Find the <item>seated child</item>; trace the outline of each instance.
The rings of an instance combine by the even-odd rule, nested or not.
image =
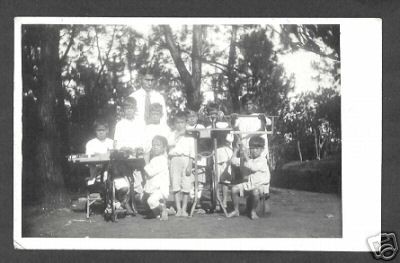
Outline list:
[[[143,152],[143,144],[142,133],[144,129],[144,123],[140,121],[135,121],[136,101],[133,97],[128,97],[124,99],[123,108],[123,116],[121,120],[117,122],[115,129],[114,139],[114,143],[115,149],[123,151],[131,155],[139,152]],[[143,195],[142,179],[141,172],[136,169],[133,173],[133,186],[134,192],[141,196]],[[121,179],[118,185],[120,186],[125,185]],[[133,212],[128,205],[126,208],[129,212]]]
[[[169,139],[169,143],[170,149],[169,153],[170,163],[170,172],[172,184],[172,189],[174,196],[176,207],[176,216],[188,217],[187,208],[189,193],[192,187],[193,180],[192,171],[192,163],[195,157],[194,148],[194,139],[186,134],[186,127],[187,121],[186,114],[182,112],[178,112],[175,116],[174,121],[174,130]]]
[[[168,146],[167,140],[165,137],[156,135],[152,140],[151,157],[152,157],[149,163],[144,167],[146,183],[145,182],[143,201],[147,203],[152,212],[152,214],[148,216],[151,218],[156,218],[160,217],[161,220],[168,220],[168,214],[166,206],[166,202],[168,198],[169,194],[169,179],[168,159],[166,151]]]
[[[265,139],[259,136],[252,136],[249,141],[249,154],[244,148],[243,144],[240,142],[240,147],[243,152],[244,160],[244,166],[247,170],[247,174],[243,174],[242,182],[233,186],[232,189],[232,198],[234,209],[227,217],[234,217],[239,216],[239,203],[240,197],[250,193],[251,201],[251,205],[250,218],[254,220],[258,218],[256,211],[261,196],[269,193],[270,172],[267,159],[261,155],[265,146]],[[238,166],[240,165],[240,160],[236,156],[239,147],[236,147],[233,154],[232,160],[232,164]]]
[[[242,109],[242,113],[246,115],[258,115],[260,118],[242,117],[237,117],[237,114],[232,114],[232,127],[237,130],[245,132],[261,131],[265,130],[265,126],[271,124],[271,119],[267,118],[262,114],[255,113],[257,109],[256,104],[256,99],[255,95],[251,94],[245,94],[241,99]],[[261,156],[267,156],[267,159],[269,159],[269,155],[268,138],[266,133],[260,137],[263,137],[265,141],[265,146]],[[247,149],[249,145],[249,138],[253,135],[249,134],[247,135],[243,133],[240,138]]]
[[[108,123],[104,120],[98,120],[94,121],[94,129],[97,137],[87,142],[86,147],[86,155],[95,155],[106,154],[113,149],[113,140],[107,137],[109,130]],[[95,180],[99,173],[105,170],[105,165],[101,164],[89,164],[90,173],[90,177],[87,183],[90,185],[94,184]],[[104,181],[107,178],[103,178]]]
[[[222,203],[225,208],[227,207],[228,189],[228,185],[231,180],[231,171],[230,162],[233,153],[232,149],[233,135],[227,132],[218,132],[217,135],[217,152],[218,168],[218,172],[219,178],[216,179],[220,183],[219,188],[222,188]],[[210,103],[207,107],[207,113],[211,120],[215,122],[206,128],[212,128],[213,125],[217,128],[227,128],[230,126],[229,123],[224,120],[224,115],[223,111],[220,111],[218,104]],[[220,196],[220,190],[216,193]],[[217,209],[219,208],[217,205]]]
[[[160,123],[161,117],[162,119],[163,110],[162,105],[158,103],[154,103],[150,105],[149,110],[149,118],[147,123],[143,134],[144,136],[144,154],[146,162],[147,163],[149,162],[150,158],[150,151],[152,147],[152,139],[153,141],[154,136],[158,135],[167,138],[169,137],[171,132],[169,127],[165,124]]]

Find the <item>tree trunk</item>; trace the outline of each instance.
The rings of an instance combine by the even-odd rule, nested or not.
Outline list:
[[[184,84],[186,90],[187,102],[187,106],[192,109],[196,111],[200,108],[201,102],[200,92],[201,70],[201,59],[200,61],[201,53],[200,54],[201,46],[201,26],[194,26],[193,31],[192,65],[195,76],[192,77],[190,73],[187,69],[182,59],[180,51],[174,40],[171,28],[167,25],[161,25],[165,38],[166,44],[170,52],[171,56],[178,71],[180,75],[182,83]]]
[[[234,65],[236,58],[236,48],[237,30],[238,26],[236,25],[232,25],[232,29],[230,47],[229,51],[228,68],[228,74],[227,72],[228,80],[228,86],[231,98],[232,106],[234,112],[239,112],[240,108],[239,99],[239,87],[236,85],[235,80]]]
[[[187,100],[189,105],[191,105],[191,108],[197,111],[200,107],[201,101],[202,101],[200,92],[201,84],[202,62],[201,63],[202,43],[202,31],[203,29],[201,25],[193,25],[192,52],[192,82],[193,90],[190,91],[190,94],[187,94],[188,98]]]
[[[302,162],[303,161],[301,149],[300,142],[300,140],[297,140],[297,148],[299,156],[300,161]]]
[[[320,160],[320,139],[316,131],[316,129],[313,129],[314,135],[314,140],[316,155],[316,159],[319,160]]]
[[[61,88],[59,52],[59,28],[56,26],[44,26],[41,35],[41,62],[39,66],[41,89],[38,99],[38,110],[40,125],[38,136],[38,150],[37,152],[38,174],[41,178],[42,185],[42,189],[44,196],[44,203],[45,207],[53,207],[57,206],[65,200],[64,191],[64,180],[60,163],[62,158],[60,150],[60,137],[57,131],[56,114],[56,90]]]

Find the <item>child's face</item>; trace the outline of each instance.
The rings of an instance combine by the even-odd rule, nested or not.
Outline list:
[[[109,130],[108,129],[106,126],[102,125],[98,125],[95,130],[96,132],[96,136],[100,141],[105,140]]]
[[[191,126],[195,126],[193,125],[197,124],[198,118],[196,114],[192,114],[188,116],[187,123]]]
[[[253,100],[249,100],[243,105],[245,113],[247,114],[251,114],[255,112],[256,108],[256,107]]]
[[[158,111],[151,111],[150,114],[149,118],[149,122],[153,124],[159,124],[162,116],[162,113]]]
[[[163,154],[165,152],[165,148],[163,144],[160,140],[156,139],[153,139],[152,144],[152,148],[151,150],[153,155],[156,156]]]
[[[176,130],[179,131],[184,131],[186,128],[186,119],[182,118],[178,118],[175,120],[175,124],[174,125]]]
[[[249,152],[250,150],[250,158],[255,159],[259,157],[259,155],[260,157],[263,151],[263,148],[259,147],[254,147],[256,148],[250,147]]]
[[[218,118],[218,114],[219,116],[218,111],[219,110],[210,110],[209,112],[209,116],[211,119],[212,120],[216,119],[217,120]]]
[[[135,108],[132,106],[124,106],[124,108],[125,118],[130,120],[134,119],[135,115]]]

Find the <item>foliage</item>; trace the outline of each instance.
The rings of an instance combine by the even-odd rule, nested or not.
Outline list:
[[[159,80],[158,90],[165,96],[169,116],[189,107],[196,109],[204,107],[208,100],[216,100],[227,113],[240,111],[239,99],[246,93],[254,93],[258,99],[259,111],[278,116],[276,129],[277,133],[271,139],[271,149],[278,164],[298,158],[297,142],[301,142],[301,150],[305,159],[323,158],[340,151],[341,128],[340,123],[340,52],[338,26],[329,25],[282,25],[278,27],[267,25],[223,25],[179,26],[153,25],[146,35],[136,30],[134,25],[63,25],[56,27],[60,36],[58,54],[54,54],[58,59],[60,88],[55,88],[55,117],[56,129],[59,139],[54,143],[64,149],[63,155],[83,152],[85,143],[93,136],[92,123],[98,117],[104,117],[109,120],[112,138],[114,125],[121,115],[119,105],[130,93],[140,86],[140,75],[150,70]],[[23,122],[24,184],[36,184],[35,177],[38,173],[35,162],[30,160],[28,156],[36,156],[39,150],[35,135],[41,131],[39,104],[43,90],[42,59],[43,25],[24,26],[22,31]],[[312,65],[319,73],[314,77],[321,87],[317,92],[300,94],[293,99],[288,95],[295,87],[295,78],[287,75],[278,55],[303,49],[320,54],[321,59]],[[73,184],[69,177],[65,176],[67,187]],[[278,42],[275,34],[279,34]]]

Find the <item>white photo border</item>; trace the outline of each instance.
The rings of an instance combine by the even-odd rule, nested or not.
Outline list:
[[[366,239],[381,232],[381,175],[382,153],[382,21],[378,18],[153,18],[115,18],[93,17],[15,17],[14,25],[14,124],[14,248],[19,249],[70,249],[119,250],[258,250],[329,251],[370,251]],[[200,239],[168,239],[168,243],[163,239],[128,239],[90,238],[90,242],[85,238],[22,238],[22,74],[21,31],[22,25],[31,24],[137,24],[135,23],[150,24],[340,24],[341,68],[341,110],[342,132],[342,238],[240,238],[228,243],[222,239],[207,239],[207,243]],[[363,41],[368,35],[373,37]]]

